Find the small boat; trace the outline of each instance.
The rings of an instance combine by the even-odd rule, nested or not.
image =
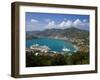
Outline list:
[[[63,51],[70,51],[70,49],[64,47],[62,50]]]
[[[36,44],[29,47],[32,49],[35,47],[38,47],[39,45],[40,44]]]
[[[39,53],[35,53],[36,57]]]

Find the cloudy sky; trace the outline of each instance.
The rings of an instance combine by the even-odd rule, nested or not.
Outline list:
[[[25,19],[26,23],[26,31],[40,31],[46,29],[50,29],[54,28],[59,29],[64,29],[68,28],[73,27],[85,30],[89,30],[89,21],[90,23],[89,19],[89,15],[81,15],[67,14],[59,14],[45,13],[40,13],[26,12],[25,17],[26,15],[26,21]]]

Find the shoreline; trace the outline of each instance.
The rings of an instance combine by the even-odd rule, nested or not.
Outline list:
[[[48,37],[38,37],[41,38],[45,38],[58,40],[62,40],[66,42],[66,41],[71,43],[73,47],[75,50],[73,51],[70,51],[72,50],[68,51],[67,50],[67,49],[70,50],[68,48],[66,48],[65,47],[66,51],[63,51],[63,50],[60,52],[77,52],[79,50],[77,46],[74,44],[72,44],[74,43],[69,40],[68,41],[68,37],[67,40],[64,38],[60,38]],[[54,51],[57,52],[59,51]],[[27,46],[26,48],[28,48]],[[62,49],[64,49],[63,47]],[[33,39],[34,39],[34,38],[33,37]],[[32,45],[31,44],[31,46],[32,46]],[[46,45],[45,44],[45,46],[46,46]],[[48,47],[48,46],[47,45],[47,47]],[[51,51],[52,51],[52,50],[51,49]]]

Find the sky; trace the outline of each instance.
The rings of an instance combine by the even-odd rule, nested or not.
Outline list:
[[[76,14],[78,15],[74,14],[61,14],[55,13],[57,14],[53,13],[42,13],[30,12],[26,12],[25,15],[25,20],[26,18],[25,23],[26,27],[26,31],[41,31],[47,29],[54,29],[52,28],[60,29],[64,29],[72,27],[79,28],[77,29],[89,30],[89,23],[90,21],[89,20],[90,16],[88,15],[84,15]]]

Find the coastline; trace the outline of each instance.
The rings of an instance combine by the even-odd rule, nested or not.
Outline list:
[[[73,51],[72,51],[66,47],[65,48],[63,47],[62,51],[55,51],[58,52],[77,52],[78,51],[78,47],[69,40],[67,39],[69,38],[65,39],[67,38],[60,38],[48,37],[40,37],[38,38],[42,38],[46,39],[44,38],[50,39],[59,40],[63,40],[64,42],[68,41],[66,42],[73,44],[72,45],[75,50]],[[56,50],[52,50],[50,51],[54,51]],[[34,38],[33,37],[33,39],[34,39]],[[34,45],[35,45],[35,44],[34,43]],[[32,46],[32,45],[31,44],[31,46]],[[45,44],[45,46],[46,46],[46,45]],[[47,47],[48,47],[48,46],[47,45]]]

